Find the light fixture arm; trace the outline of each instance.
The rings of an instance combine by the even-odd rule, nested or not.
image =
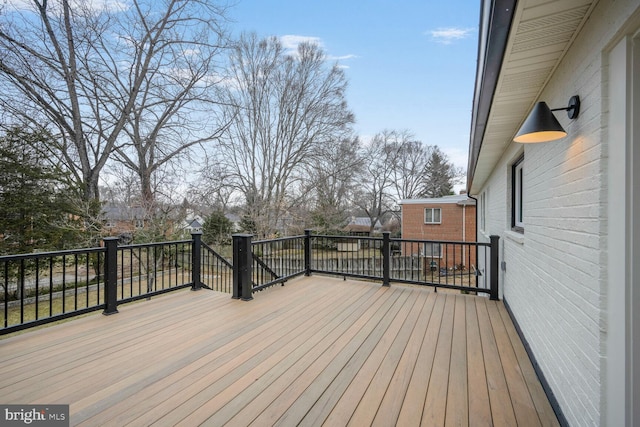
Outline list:
[[[578,117],[580,110],[580,99],[578,95],[570,97],[569,103],[567,107],[551,109],[551,111],[567,111],[568,119],[574,119]]]

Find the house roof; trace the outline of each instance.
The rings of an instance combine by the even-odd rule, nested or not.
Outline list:
[[[408,199],[401,200],[399,203],[401,205],[416,204],[447,204],[470,205],[475,205],[476,201],[468,196],[467,194],[463,194],[459,195],[453,195],[445,196],[438,198],[430,198]]]
[[[371,219],[368,217],[351,217],[350,221],[344,228],[345,231],[350,231],[354,232],[356,231],[369,232],[371,224]],[[381,223],[377,220],[374,228],[381,228]]]
[[[144,208],[140,207],[131,207],[123,206],[112,204],[105,204],[102,209],[102,215],[104,219],[111,220],[130,220],[134,219],[145,218],[146,212]]]
[[[186,221],[188,222],[188,228],[197,229],[203,228],[202,227],[201,219],[197,218],[194,219]]]
[[[474,95],[467,176],[467,191],[471,194],[477,194],[511,141],[529,112],[535,104],[550,78],[593,10],[598,0],[569,0],[546,2],[535,0],[483,0],[481,9],[480,30],[476,79]]]
[[[371,219],[368,217],[354,217],[350,220],[349,225],[354,225],[365,226],[370,227],[371,223]]]

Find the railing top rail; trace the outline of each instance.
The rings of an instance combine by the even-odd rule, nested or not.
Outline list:
[[[469,245],[490,246],[490,242],[462,241],[440,240],[419,239],[389,238],[390,242],[423,243],[448,244]],[[315,238],[342,239],[377,241],[382,241],[383,237],[360,236],[342,235],[329,235],[313,234],[309,237]]]
[[[491,244],[488,242],[466,241],[435,240],[413,239],[394,238],[390,238],[390,242],[411,243],[423,243],[446,244],[469,245],[487,246],[488,248]]]
[[[96,247],[92,248],[76,249],[59,251],[39,252],[35,252],[26,254],[6,255],[0,256],[0,262],[7,261],[13,261],[25,259],[32,259],[49,257],[56,256],[60,256],[93,253],[99,252],[103,252],[107,249],[103,247]]]
[[[305,238],[305,235],[299,235],[295,236],[290,236],[273,239],[265,239],[253,241],[252,242],[253,245],[260,244],[276,242],[285,241],[295,240],[298,239]]]
[[[132,244],[124,245],[119,245],[117,249],[126,249],[142,247],[149,247],[160,246],[171,245],[184,244],[188,244],[192,243],[192,240],[178,240],[174,241],[169,241],[149,243]]]
[[[375,241],[382,240],[382,237],[361,236],[349,235],[329,235],[313,234],[309,236],[313,238],[318,238],[339,239],[366,240]]]

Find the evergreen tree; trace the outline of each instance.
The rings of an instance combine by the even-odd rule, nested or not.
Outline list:
[[[213,211],[205,220],[203,226],[203,234],[202,238],[205,243],[210,244],[215,244],[219,245],[230,244],[230,239],[233,229],[233,223],[226,217],[222,211]]]
[[[40,149],[51,137],[45,132],[27,132],[16,128],[8,131],[0,139],[0,226],[0,254],[28,253],[36,249],[52,250],[74,247],[77,243],[81,228],[81,224],[71,202],[72,197],[79,194],[76,190],[68,185],[67,174],[49,161]]]
[[[254,234],[255,235],[258,233],[256,223],[253,219],[251,215],[249,213],[245,213],[241,218],[239,225],[240,231],[244,233]]]
[[[462,171],[451,163],[446,155],[440,149],[437,145],[433,149],[424,169],[421,189],[419,197],[436,198],[453,194],[453,186],[462,175]]]

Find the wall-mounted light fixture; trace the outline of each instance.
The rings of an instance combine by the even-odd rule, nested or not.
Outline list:
[[[555,117],[552,112],[562,110],[567,111],[568,116],[571,120],[577,118],[580,110],[580,100],[578,95],[570,97],[568,106],[563,108],[550,109],[545,102],[538,102],[529,115],[514,138],[514,142],[525,143],[534,143],[545,142],[559,139],[565,137],[567,134]]]

